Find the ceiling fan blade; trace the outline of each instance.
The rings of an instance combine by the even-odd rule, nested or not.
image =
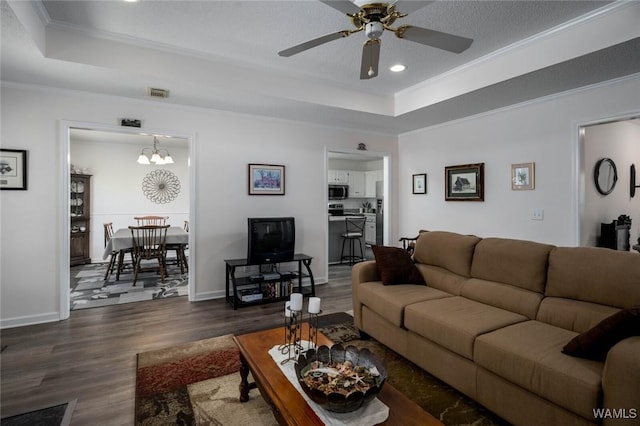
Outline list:
[[[371,39],[366,41],[363,47],[360,79],[370,79],[375,77],[378,75],[378,71],[380,48],[381,43],[380,39]]]
[[[300,44],[284,50],[278,52],[278,56],[289,57],[302,52],[309,49],[313,48],[331,41],[346,37],[350,35],[349,31],[344,30],[336,33],[329,34],[306,42]]]
[[[394,3],[395,10],[403,14],[409,14],[418,10],[434,2],[435,1],[423,1],[403,0],[399,0]]]
[[[397,37],[409,40],[418,43],[445,50],[456,53],[460,53],[469,48],[473,41],[472,39],[467,38],[424,28],[406,25],[398,28],[395,33]]]
[[[348,14],[354,14],[359,12],[360,8],[354,3],[348,0],[319,0],[323,3],[343,13]]]

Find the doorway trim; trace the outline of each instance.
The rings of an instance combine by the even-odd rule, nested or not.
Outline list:
[[[186,134],[182,132],[143,128],[123,127],[98,123],[64,120],[59,120],[59,154],[60,178],[59,193],[57,199],[60,200],[58,211],[60,223],[58,229],[62,230],[59,239],[59,272],[58,276],[59,294],[59,320],[69,319],[70,313],[70,294],[69,290],[70,280],[70,226],[69,222],[70,212],[69,196],[70,180],[70,133],[72,129],[79,129],[130,134],[139,134],[144,133],[164,135],[179,138],[186,139],[188,144],[188,153],[187,157],[189,173],[189,224],[190,228],[189,239],[188,277],[189,281],[188,292],[188,300],[193,302],[195,295],[195,240],[194,236],[197,229],[197,220],[195,212],[196,174],[196,139],[195,134]]]

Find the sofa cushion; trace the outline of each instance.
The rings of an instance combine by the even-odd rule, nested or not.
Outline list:
[[[483,238],[475,247],[471,271],[471,277],[508,284],[536,292],[543,293],[545,287],[549,253],[554,246],[530,241],[500,238]]]
[[[615,314],[603,320],[594,327],[570,340],[563,348],[563,353],[574,356],[601,361],[605,360],[608,352],[616,343],[628,337],[640,335],[640,306],[622,310]]]
[[[542,301],[539,308],[536,320],[579,333],[586,331],[593,327],[605,318],[614,314],[620,310],[619,308],[588,302],[563,298],[551,297],[545,297]]]
[[[461,276],[441,267],[422,264],[416,264],[417,269],[419,270],[428,286],[433,287],[451,294],[454,295],[459,295],[464,284],[469,278]]]
[[[375,257],[376,263],[376,268],[383,284],[385,285],[404,284],[425,284],[423,277],[416,267],[410,255],[406,250],[396,247],[392,247],[373,245],[371,247]]]
[[[468,359],[473,359],[474,341],[477,336],[505,326],[528,320],[525,316],[514,313],[458,296],[415,303],[406,307],[404,322],[407,329],[428,339]]]
[[[420,301],[450,297],[452,296],[445,292],[426,286],[403,284],[390,286],[386,286],[380,281],[375,282],[369,282],[357,285],[361,303],[391,323],[398,327],[404,327],[404,310],[407,305]]]
[[[548,277],[545,295],[550,296],[579,300],[621,308],[628,308],[640,304],[640,256],[636,253],[617,251],[604,248],[584,247],[557,247],[550,251]]]
[[[469,277],[470,275],[471,265],[474,249],[480,238],[473,236],[441,231],[431,231],[420,234],[415,246],[414,257],[414,262],[441,267],[462,276]]]
[[[570,357],[561,353],[562,346],[576,334],[574,332],[537,321],[533,320],[512,325],[480,336],[476,339],[476,347],[473,360],[481,367],[515,384],[586,418],[593,418],[592,408],[600,406],[602,397],[601,388],[601,380],[603,369],[603,363],[579,358]]]
[[[530,319],[535,319],[540,303],[543,298],[543,294],[508,284],[474,278],[470,278],[464,284],[461,290],[460,295],[473,300],[526,316]]]

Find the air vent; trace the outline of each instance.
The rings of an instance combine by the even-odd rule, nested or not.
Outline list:
[[[155,88],[149,87],[148,90],[148,94],[150,97],[161,98],[168,98],[169,96],[169,90],[159,88]]]

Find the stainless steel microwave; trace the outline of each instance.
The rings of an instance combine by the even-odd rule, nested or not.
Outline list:
[[[348,198],[348,185],[343,185],[330,184],[328,187],[328,200],[340,200]]]

